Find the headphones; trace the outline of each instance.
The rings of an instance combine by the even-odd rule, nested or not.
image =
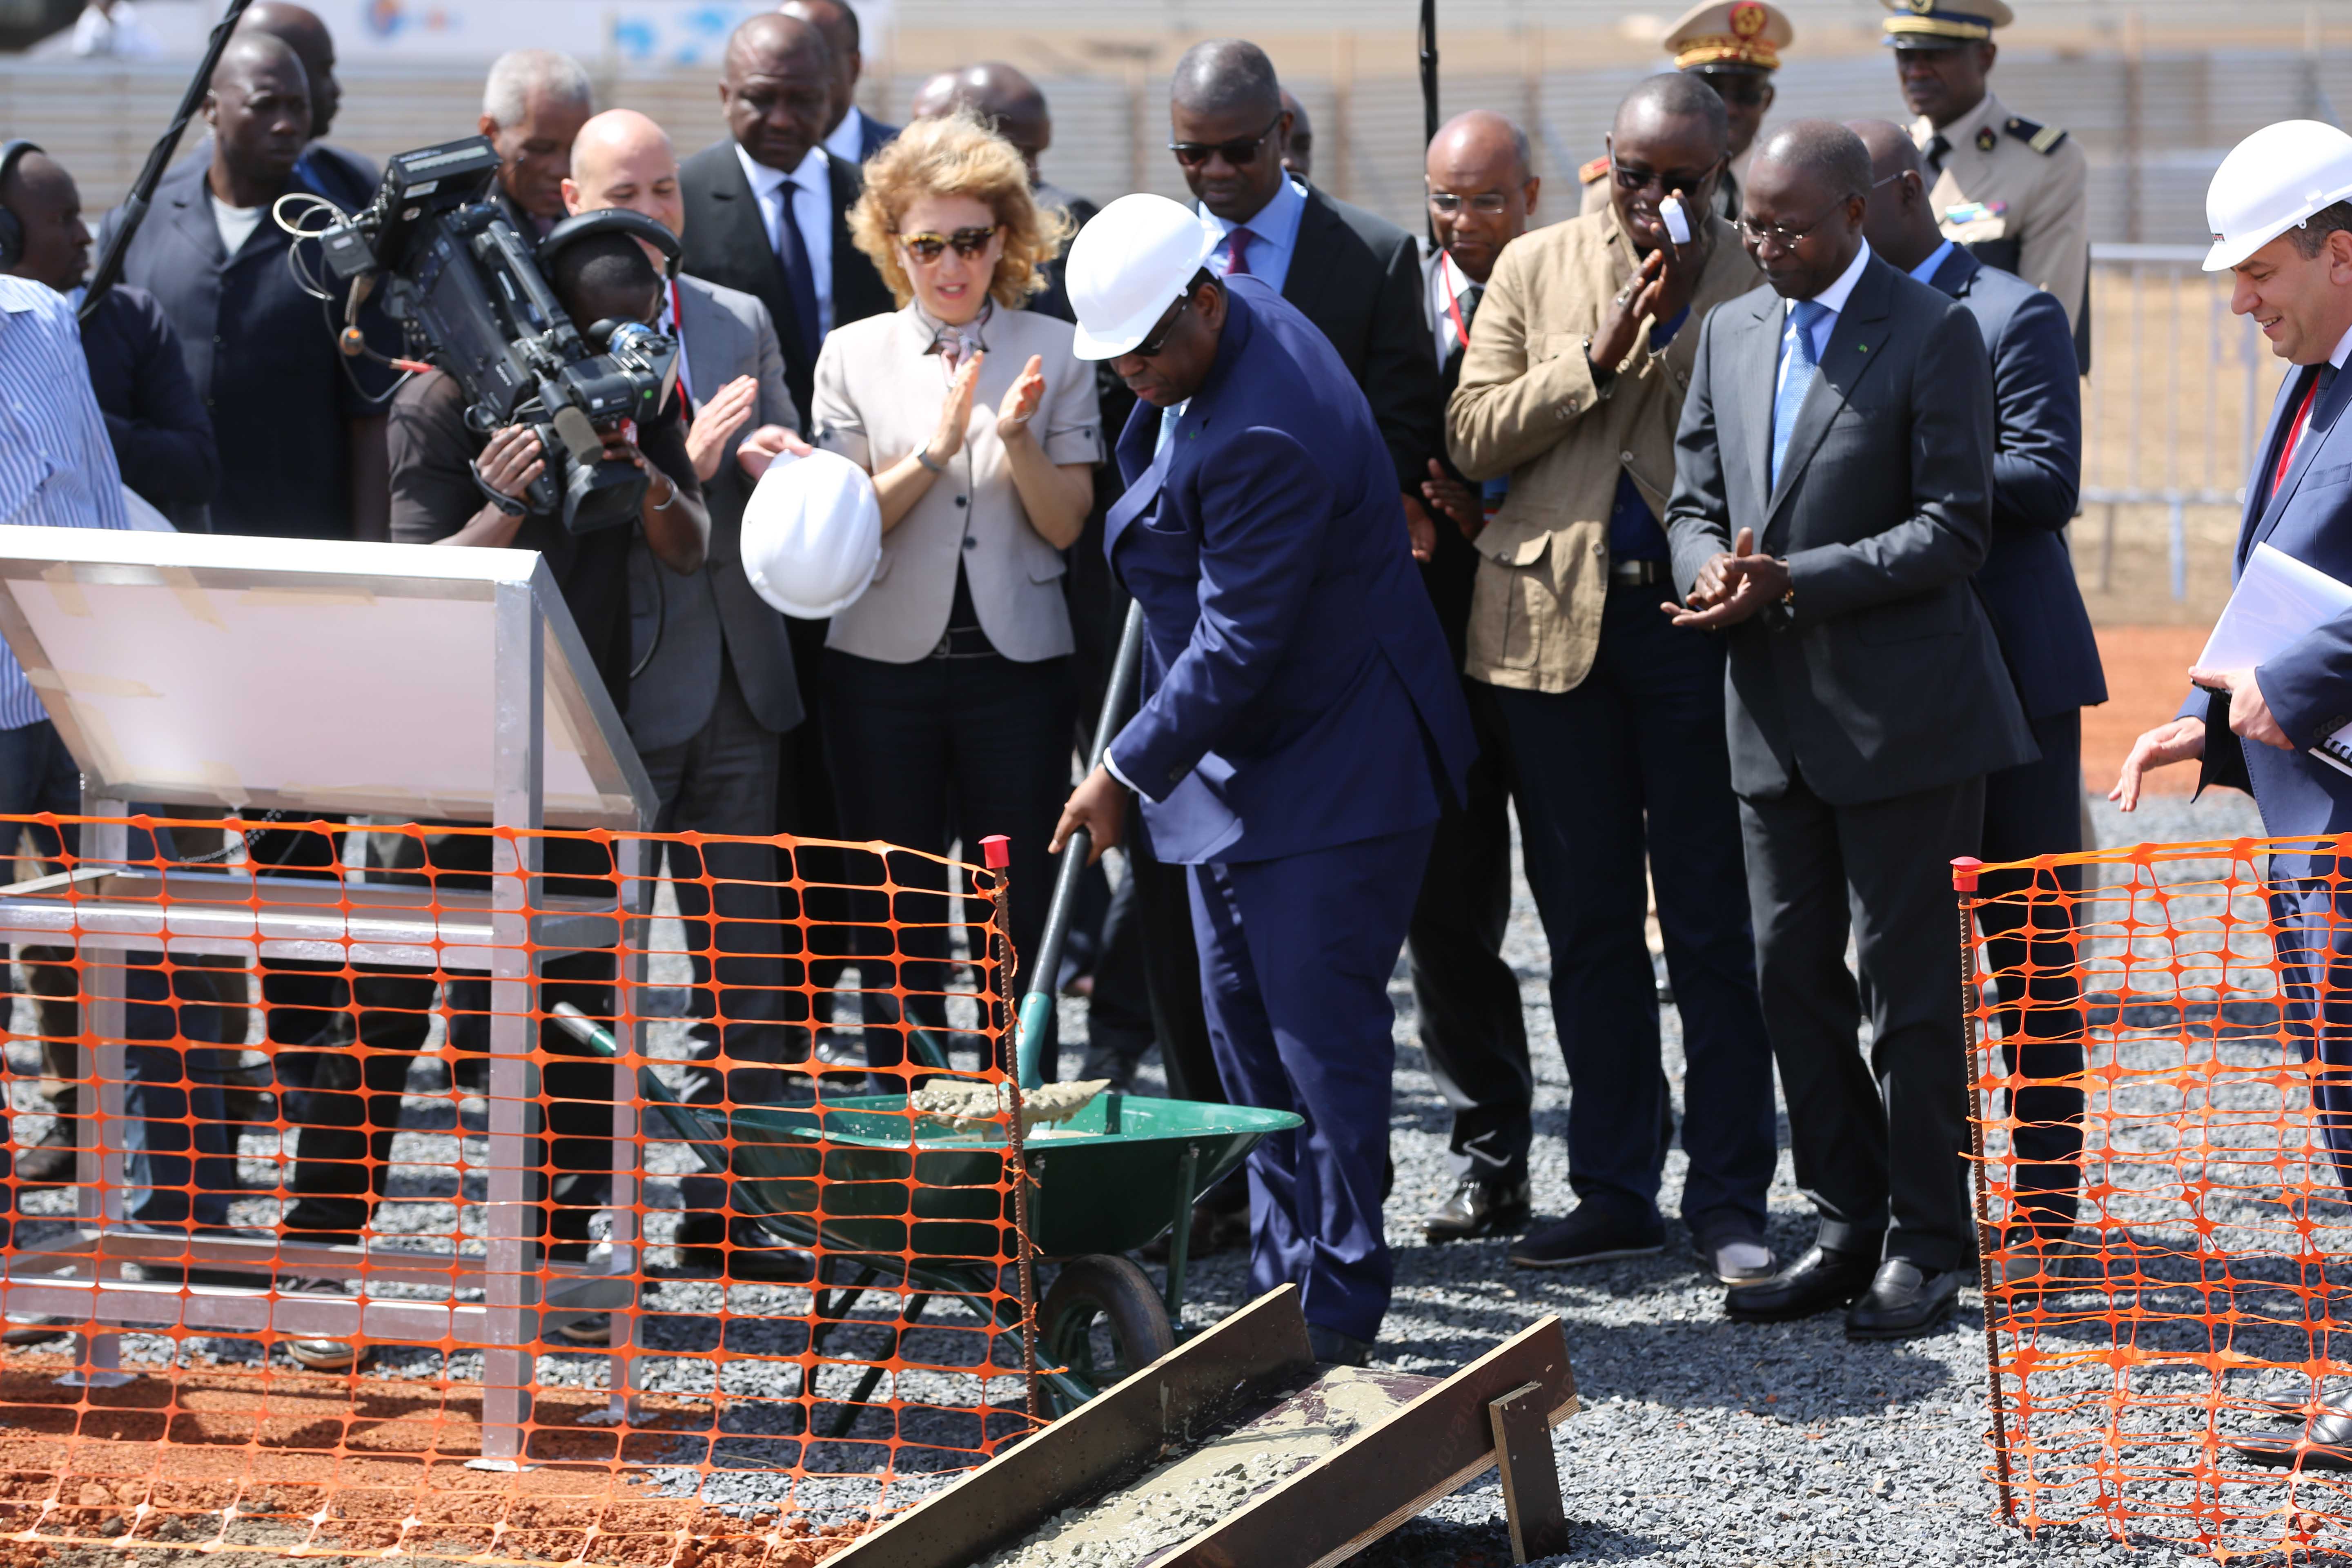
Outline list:
[[[534,257],[544,269],[562,250],[579,241],[604,233],[622,232],[652,244],[667,258],[666,279],[675,279],[682,259],[682,244],[675,234],[653,218],[625,208],[607,208],[570,216],[556,225],[537,245]],[[5,177],[5,159],[0,155],[0,177]],[[0,237],[0,247],[5,247],[5,237]]]
[[[26,244],[26,236],[21,219],[4,205],[0,205],[0,271],[11,270],[22,258]],[[0,146],[0,187],[4,187],[17,161],[26,153],[46,151],[28,140],[14,139]]]

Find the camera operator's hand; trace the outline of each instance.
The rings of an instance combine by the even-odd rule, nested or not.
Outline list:
[[[925,449],[934,465],[942,465],[961,451],[972,411],[977,378],[985,358],[984,353],[974,353],[961,363],[949,387],[937,430]]]
[[[530,486],[542,475],[545,466],[538,437],[531,429],[516,425],[496,430],[474,467],[485,486],[517,501],[523,500]]]
[[[737,450],[737,460],[740,468],[755,481],[761,478],[779,456],[789,454],[798,457],[809,455],[815,449],[795,432],[782,426],[770,425],[756,428],[744,437]]]
[[[694,413],[687,432],[687,446],[698,479],[707,484],[719,473],[728,442],[749,423],[758,400],[758,383],[753,377],[741,375],[722,387]]]

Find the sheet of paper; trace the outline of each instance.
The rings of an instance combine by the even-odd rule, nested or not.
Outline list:
[[[2257,667],[2319,625],[2352,610],[2352,586],[2264,543],[2255,548],[2200,658],[2200,668],[2232,669]]]

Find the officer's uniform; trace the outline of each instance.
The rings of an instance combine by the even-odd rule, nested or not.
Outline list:
[[[1944,234],[1988,265],[2013,273],[2054,295],[2069,317],[2080,370],[2089,372],[2089,253],[2086,154],[2064,130],[2015,115],[1989,89],[1978,106],[1939,131],[1922,117],[1910,127],[1931,182],[1930,202]],[[1881,0],[1895,14],[1885,21],[1885,43],[1897,50],[1960,47],[1990,40],[1994,29],[2014,20],[2004,0],[1962,0],[1963,8],[1937,0]]]
[[[1784,11],[1764,0],[1704,0],[1674,23],[1662,41],[1678,70],[1696,72],[1710,79],[1737,75],[1769,79],[1780,66],[1780,55],[1793,40],[1793,26]],[[1610,163],[1606,153],[1580,166],[1580,214],[1592,214],[1609,203]],[[1727,167],[1719,178],[1717,209],[1727,221],[1738,220],[1741,186],[1734,173]]]

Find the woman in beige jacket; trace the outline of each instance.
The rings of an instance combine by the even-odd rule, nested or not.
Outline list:
[[[1043,928],[1051,875],[1045,847],[1070,781],[1073,641],[1060,580],[1090,506],[1101,439],[1092,370],[1075,358],[1069,324],[1021,308],[1044,284],[1040,270],[1067,236],[1065,219],[1034,205],[1022,156],[975,118],[919,121],[870,161],[850,229],[903,308],[835,329],[815,366],[814,440],[866,468],[876,479],[884,532],[881,563],[866,595],[833,618],[827,642],[824,725],[845,837],[943,853],[954,836],[972,859],[980,837],[1001,833],[1012,839],[1014,947],[1027,953]],[[888,931],[873,928],[860,973],[866,990],[902,988],[918,1023],[943,1023],[947,920],[945,899],[900,890],[891,910],[873,897],[859,921],[898,920],[897,951],[921,959],[890,973]],[[868,1006],[867,1065],[887,1069],[901,1060],[901,1041],[879,1029]],[[938,874],[911,858],[888,869],[900,889],[939,887]]]

